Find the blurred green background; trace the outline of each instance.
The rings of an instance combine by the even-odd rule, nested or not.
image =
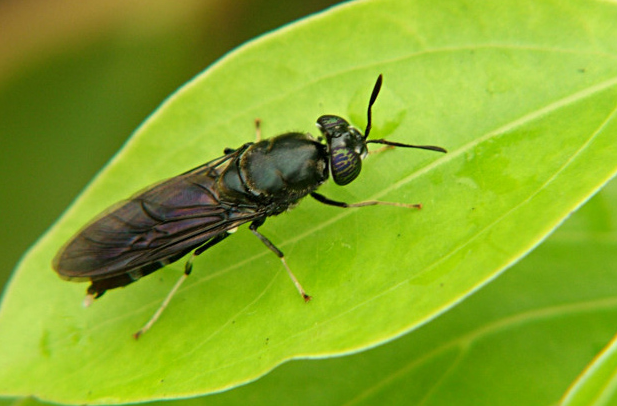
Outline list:
[[[289,0],[285,1],[263,0],[228,1],[220,0],[184,0],[177,2],[158,0],[0,0],[0,171],[2,178],[0,187],[0,256],[4,259],[0,268],[0,286],[4,286],[17,262],[27,249],[62,213],[92,178],[119,149],[132,132],[168,95],[236,46],[263,33],[338,3],[330,0]],[[204,162],[213,157],[203,157]]]

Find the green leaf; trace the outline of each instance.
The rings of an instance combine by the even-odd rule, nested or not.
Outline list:
[[[377,348],[349,356],[322,360],[303,360],[286,363],[258,381],[236,389],[204,398],[152,403],[160,406],[293,404],[298,405],[330,404],[367,405],[377,404],[478,405],[512,405],[514,400],[528,406],[555,404],[570,383],[614,333],[614,320],[617,315],[617,300],[613,287],[617,272],[617,181],[613,181],[590,201],[540,247],[502,276],[472,297],[437,319],[413,332]],[[602,369],[607,375],[598,377],[585,373],[584,385],[593,391],[583,390],[584,398],[572,397],[586,406],[599,389],[612,387],[605,384],[614,370],[612,362],[601,362],[611,355],[601,357],[589,371]],[[579,385],[572,390],[576,394]]]
[[[617,401],[617,395],[615,387],[615,377],[617,369],[617,340],[613,339],[609,346],[604,350],[579,379],[574,384],[565,397],[562,405],[567,406],[576,406],[580,405],[585,406],[591,405],[596,406],[609,405],[614,405]]]
[[[615,404],[617,397],[615,389],[615,371],[617,371],[617,340],[614,338],[599,355],[589,364],[567,392],[561,404],[565,406],[592,405],[597,406]],[[595,244],[596,249],[593,260],[605,274],[607,287],[613,285],[614,279],[610,280],[612,268],[617,264],[617,185],[614,181],[597,196],[591,202],[596,202],[594,210],[585,210],[596,214],[595,216],[588,216],[587,227],[594,228],[594,238],[589,242]],[[611,247],[611,256],[597,256],[602,246]],[[609,326],[613,326],[613,320],[609,320]]]
[[[615,332],[614,320],[617,315],[617,297],[614,291],[614,282],[617,276],[617,182],[613,181],[536,250],[498,279],[464,302],[430,323],[399,339],[375,349],[346,357],[318,361],[312,360],[295,361],[281,366],[260,380],[232,391],[194,400],[156,403],[163,406],[217,405],[239,405],[249,403],[253,405],[292,404],[296,405],[337,404],[355,405],[398,404],[498,406],[518,404],[527,406],[556,404],[570,383]],[[608,380],[589,377],[588,383],[600,387]],[[607,369],[612,372],[615,364],[608,362]],[[592,404],[584,401],[576,404],[587,405]]]
[[[322,357],[351,353],[386,342],[425,323],[486,284],[540,242],[571,212],[602,186],[617,170],[617,125],[614,119],[617,94],[616,35],[613,29],[617,8],[611,3],[572,1],[565,5],[544,1],[378,1],[349,3],[259,39],[234,52],[181,89],[156,111],[60,220],[22,260],[6,292],[0,313],[0,394],[16,396],[33,395],[60,403],[110,403],[193,396],[227,389],[253,380],[288,359]],[[426,151],[389,151],[369,157],[358,180],[344,189],[328,183],[320,190],[333,199],[349,201],[372,199],[424,203],[420,213],[388,206],[345,211],[307,201],[290,213],[271,220],[260,230],[286,253],[288,263],[314,299],[308,306],[297,295],[279,261],[244,229],[197,259],[191,276],[154,328],[137,342],[130,335],[150,317],[182,271],[181,261],[125,289],[109,292],[89,310],[79,306],[85,286],[61,281],[51,270],[50,261],[65,241],[93,216],[115,202],[152,183],[194,167],[252,139],[254,118],[262,118],[265,137],[291,130],[309,131],[320,114],[340,114],[362,128],[371,87],[379,73],[385,74],[384,88],[375,106],[373,136],[411,143],[441,145],[451,152],[444,156]]]

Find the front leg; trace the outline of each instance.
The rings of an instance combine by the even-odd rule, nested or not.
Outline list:
[[[412,208],[421,209],[423,204],[409,204],[393,202],[377,201],[374,200],[355,203],[349,203],[337,201],[328,198],[316,192],[312,192],[311,196],[318,201],[324,204],[343,208],[362,207],[366,206],[379,205],[385,205],[408,208]]]
[[[283,264],[289,276],[296,287],[298,291],[305,301],[305,302],[309,302],[311,300],[311,296],[306,293],[301,285],[295,276],[290,269],[286,262],[283,252],[279,249],[266,237],[256,230],[265,222],[262,218],[261,220],[256,220],[252,222],[249,228],[255,236],[259,238],[262,243],[268,247],[271,251],[277,255]]]

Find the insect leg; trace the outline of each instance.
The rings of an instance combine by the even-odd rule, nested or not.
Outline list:
[[[374,201],[374,200],[355,203],[349,203],[337,201],[328,198],[316,192],[312,192],[311,196],[318,201],[324,204],[343,208],[362,207],[366,206],[379,205],[385,205],[408,208],[412,208],[421,209],[423,205],[419,204],[409,204],[393,202],[378,201]]]
[[[306,293],[297,279],[290,269],[285,260],[283,252],[279,250],[276,246],[263,235],[256,230],[263,224],[264,220],[253,221],[249,227],[249,228],[254,234],[256,236],[274,253],[277,255],[283,264],[289,276],[292,280],[298,291],[305,301],[306,302],[311,301],[311,296]]]
[[[262,137],[261,136],[261,119],[257,118],[258,119],[255,119],[256,138],[256,142],[257,142],[261,141]]]
[[[202,253],[209,248],[220,242],[231,234],[225,232],[216,236],[195,250],[185,264],[185,271],[168,294],[157,310],[144,326],[140,330],[133,334],[133,338],[137,339],[152,327],[152,325],[156,322],[170,302],[172,298],[177,291],[190,274],[192,270],[192,266],[194,258]]]

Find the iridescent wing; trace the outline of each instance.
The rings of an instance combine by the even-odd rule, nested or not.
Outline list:
[[[58,254],[53,262],[53,267],[63,278],[71,280],[109,280],[104,289],[99,289],[98,296],[106,289],[125,285],[166,265],[179,259],[187,253],[244,223],[254,220],[263,216],[257,207],[246,206],[236,207],[221,202],[215,187],[216,180],[224,167],[241,153],[240,149],[190,171],[156,185],[113,207],[81,230]]]

